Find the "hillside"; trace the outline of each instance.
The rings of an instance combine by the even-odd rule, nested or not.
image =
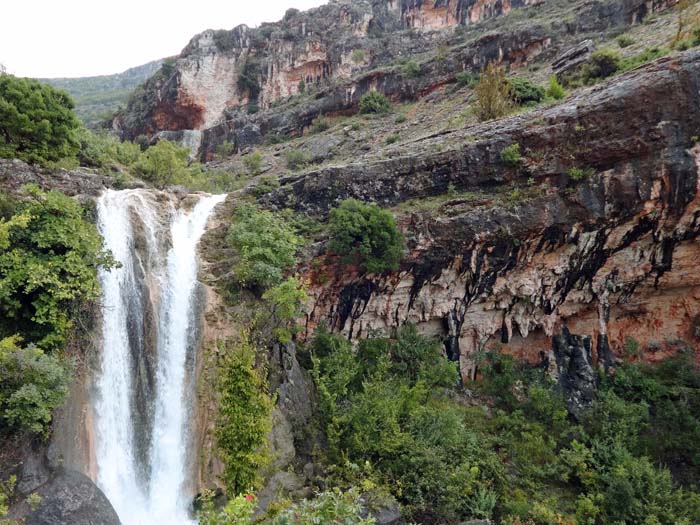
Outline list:
[[[111,117],[114,112],[125,105],[134,89],[151,77],[162,65],[163,60],[156,60],[143,65],[132,68],[118,74],[89,77],[38,79],[66,91],[73,97],[76,104],[76,115],[89,127],[95,127],[105,120]]]
[[[18,476],[8,515],[41,521],[46,516],[100,516],[111,525],[151,524],[280,525],[327,523],[366,525],[700,525],[700,243],[700,3],[669,0],[337,0],[310,11],[289,10],[280,22],[196,34],[180,55],[161,64],[111,119],[112,136],[82,133],[81,144],[69,144],[78,169],[0,159],[0,245],[45,256],[45,244],[28,244],[25,229],[40,239],[71,239],[45,215],[68,208],[73,229],[97,230],[122,266],[106,273],[92,258],[79,276],[100,277],[101,297],[55,309],[66,343],[48,354],[75,362],[75,377],[52,418],[41,420],[48,439],[1,431],[0,480]],[[31,352],[34,303],[8,286],[8,313],[17,317]],[[20,256],[0,255],[0,274],[35,285]],[[11,333],[0,332],[8,356],[23,355]],[[46,198],[28,183],[49,191],[56,210],[38,205]],[[31,509],[33,491],[47,499]],[[73,248],[99,250],[93,241]]]

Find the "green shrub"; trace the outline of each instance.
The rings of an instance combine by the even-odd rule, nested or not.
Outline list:
[[[410,78],[414,78],[419,76],[421,71],[421,67],[417,62],[413,60],[409,60],[402,66],[402,70],[404,75]]]
[[[566,91],[564,87],[560,84],[556,75],[551,75],[549,81],[548,86],[546,90],[546,96],[550,98],[555,100],[559,100],[563,99],[566,95]]]
[[[267,449],[267,435],[271,427],[271,416],[273,401],[268,392],[265,368],[255,366],[256,348],[244,332],[236,345],[221,346],[217,389],[219,396],[219,412],[215,432],[217,447],[225,466],[222,477],[229,495],[235,495],[250,491],[259,485],[261,470],[269,461],[269,453]]]
[[[2,125],[0,136],[0,157],[18,158],[33,163],[42,163],[75,157],[80,147],[77,134],[82,126],[73,112],[74,104],[68,93],[56,89],[49,85],[31,79],[19,78],[6,74],[0,74],[0,121]]]
[[[386,144],[390,145],[395,143],[399,141],[401,136],[397,133],[392,133],[385,139]]]
[[[586,178],[595,174],[595,170],[591,168],[585,168],[571,167],[567,172],[568,177],[572,180],[576,182],[582,181]]]
[[[472,88],[476,86],[479,81],[478,76],[468,71],[464,71],[456,74],[455,77],[457,84],[461,87],[467,87]]]
[[[520,146],[518,143],[514,143],[506,147],[501,151],[500,156],[501,161],[506,165],[512,168],[516,168],[520,166],[523,162],[523,158],[520,152]]]
[[[294,264],[296,250],[301,242],[292,229],[281,219],[272,213],[248,204],[241,204],[236,208],[227,238],[228,242],[236,251],[236,262],[234,266],[235,278],[239,285],[262,291],[281,282],[283,278],[283,272]]]
[[[0,418],[1,428],[11,432],[28,432],[36,434],[44,434],[48,432],[53,410],[63,402],[68,392],[69,374],[66,366],[58,356],[48,355],[35,347],[20,348],[16,338],[0,339]]]
[[[391,103],[385,95],[375,90],[371,90],[362,96],[359,103],[360,113],[367,114],[385,114],[391,112]]]
[[[624,34],[625,35],[620,35],[616,40],[616,41],[620,48],[625,48],[630,46],[634,44],[635,40],[630,35]]]
[[[489,120],[502,117],[509,113],[512,108],[512,88],[509,82],[507,81],[505,72],[503,68],[491,62],[481,74],[480,79],[474,89],[476,97],[476,114],[481,121]]]
[[[280,183],[277,177],[273,176],[264,176],[266,177],[261,177],[255,187],[251,190],[254,196],[258,198],[262,196],[275,190],[280,187]]]
[[[609,77],[618,72],[621,68],[621,58],[617,52],[610,50],[598,50],[593,53],[581,67],[578,73],[575,74],[575,83],[590,84],[594,83],[599,80]]]
[[[364,62],[365,58],[366,58],[366,54],[365,50],[361,49],[356,49],[352,51],[351,57],[352,61],[357,64]]]
[[[287,168],[296,171],[304,168],[310,163],[310,158],[308,154],[304,151],[297,149],[291,149],[285,154]]]
[[[511,97],[516,104],[522,106],[537,104],[543,101],[545,97],[545,89],[524,78],[516,77],[508,81],[511,87]]]
[[[343,257],[346,263],[358,264],[361,268],[372,273],[378,273],[388,270],[397,270],[403,253],[404,243],[403,237],[398,230],[394,218],[391,213],[373,204],[365,204],[352,198],[342,202],[339,207],[331,210],[329,218],[329,227],[331,238],[329,246],[331,251]]]
[[[319,115],[313,122],[311,128],[311,133],[315,134],[324,132],[330,129],[331,125],[330,120],[322,115]]]
[[[258,176],[261,172],[262,168],[263,156],[258,152],[256,151],[243,157],[243,161],[247,171],[251,176]]]
[[[301,314],[300,308],[308,299],[305,285],[295,277],[290,277],[285,281],[278,285],[270,289],[263,294],[262,298],[270,304],[276,322],[275,334],[279,342],[284,343],[289,342],[299,329],[296,324],[296,320]]]
[[[73,324],[72,316],[87,302],[99,298],[98,268],[110,269],[116,264],[110,254],[102,250],[102,241],[94,225],[84,219],[84,211],[78,202],[58,192],[43,192],[35,186],[26,186],[27,199],[19,203],[15,214],[8,222],[0,218],[0,339],[18,334],[28,343],[35,343],[44,349],[53,349],[63,344]]]
[[[135,166],[136,171],[147,181],[160,188],[170,185],[185,183],[189,175],[187,170],[188,164],[189,150],[178,146],[167,140],[161,140],[155,145],[150,147],[142,154],[140,159]]]

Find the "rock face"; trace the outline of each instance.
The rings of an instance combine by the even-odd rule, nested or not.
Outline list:
[[[89,478],[75,471],[64,471],[55,476],[51,481],[39,488],[36,492],[41,498],[39,505],[27,514],[24,521],[25,525],[120,525],[120,521],[115,511],[103,493]]]
[[[207,31],[194,37],[176,60],[170,61],[136,93],[125,110],[116,116],[112,126],[125,138],[169,132],[197,131],[196,140],[188,134],[189,146],[200,149],[202,159],[210,159],[217,146],[227,141],[240,148],[261,142],[265,134],[299,134],[317,115],[353,111],[364,93],[378,89],[396,100],[412,100],[450,82],[462,71],[477,72],[489,62],[496,61],[518,68],[545,52],[560,53],[572,34],[593,34],[638,22],[647,14],[676,3],[672,0],[639,0],[583,2],[574,3],[555,0],[364,0],[334,2],[303,13],[290,8],[282,21],[252,29],[241,25],[230,31]],[[570,18],[573,10],[575,22],[551,24],[525,20],[497,27],[487,23],[514,9],[548,10],[553,18]],[[418,76],[405,68],[406,59],[415,56]],[[440,55],[425,60],[426,53]]]
[[[409,239],[409,252],[400,272],[384,275],[358,275],[320,260],[309,266],[311,304],[307,324],[309,334],[320,320],[353,339],[374,330],[387,331],[404,321],[416,322],[424,332],[445,336],[448,349],[460,361],[463,378],[473,377],[479,372],[471,358],[477,350],[497,346],[528,361],[538,362],[554,348],[562,380],[573,384],[572,407],[585,403],[591,381],[577,364],[599,362],[609,368],[621,356],[657,361],[683,347],[700,348],[700,281],[695,266],[700,254],[700,192],[700,145],[696,135],[700,120],[700,52],[690,51],[657,61],[568,99],[564,104],[412,143],[411,152],[366,164],[330,167],[285,180],[282,187],[263,199],[270,207],[292,205],[310,214],[323,214],[342,199],[353,197],[390,206],[415,198],[447,193],[448,185],[466,193],[432,212],[408,214],[401,224]],[[500,161],[500,152],[514,142],[520,145],[524,161],[516,169]],[[573,167],[586,174],[576,180],[570,174]]]

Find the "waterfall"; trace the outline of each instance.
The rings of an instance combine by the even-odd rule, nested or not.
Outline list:
[[[100,273],[103,295],[103,347],[94,400],[97,482],[113,505],[124,525],[190,524],[189,499],[185,493],[189,465],[187,416],[191,411],[196,334],[197,246],[213,209],[226,196],[201,196],[191,209],[178,206],[177,200],[165,193],[149,190],[108,191],[98,201],[98,226],[107,247],[122,264],[120,269]]]

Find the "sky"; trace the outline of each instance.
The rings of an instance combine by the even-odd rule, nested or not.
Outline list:
[[[0,63],[13,75],[45,78],[91,76],[117,73],[153,60],[179,54],[193,36],[207,29],[230,29],[240,24],[252,26],[280,20],[287,9],[293,7],[303,10],[327,3],[323,0],[47,0],[1,0],[3,5],[0,11]]]

